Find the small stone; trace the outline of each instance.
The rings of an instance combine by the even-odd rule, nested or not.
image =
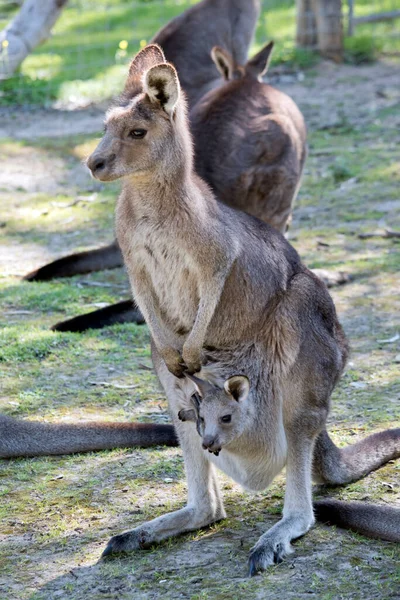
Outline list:
[[[350,386],[358,389],[362,389],[367,387],[367,383],[365,382],[359,381],[355,381],[357,382],[352,382],[351,381]]]

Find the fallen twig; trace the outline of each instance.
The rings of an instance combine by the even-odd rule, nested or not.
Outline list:
[[[97,193],[95,194],[90,195],[92,196],[77,196],[73,201],[69,203],[65,203],[53,202],[50,204],[54,207],[59,208],[68,208],[77,205],[78,203],[85,202],[89,203],[92,202],[96,201],[97,197]]]
[[[89,381],[90,385],[106,387],[112,387],[118,389],[134,389],[139,387],[139,384],[131,384],[133,385],[126,384],[122,384],[110,382],[102,381]]]
[[[385,229],[383,232],[379,231],[371,232],[367,232],[358,234],[358,238],[361,239],[367,239],[376,237],[387,238],[400,238],[400,231],[395,231],[391,229]]]

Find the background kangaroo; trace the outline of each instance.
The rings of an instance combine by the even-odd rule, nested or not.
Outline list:
[[[306,533],[314,522],[311,494],[312,463],[315,441],[324,432],[331,393],[343,370],[348,352],[347,343],[332,301],[323,283],[302,264],[296,252],[278,232],[261,221],[217,202],[211,191],[195,173],[185,103],[174,67],[165,62],[160,47],[150,45],[133,59],[129,77],[135,77],[138,87],[130,102],[108,112],[104,137],[88,161],[88,165],[95,177],[105,182],[123,177],[123,187],[116,209],[116,232],[129,275],[134,296],[150,330],[154,365],[167,396],[184,457],[188,482],[188,503],[186,507],[158,518],[110,540],[104,555],[141,548],[168,537],[208,525],[226,516],[212,465],[217,466],[246,488],[257,490],[265,489],[286,464],[286,492],[282,519],[259,539],[250,554],[250,574],[254,574],[279,561],[290,552],[290,542]],[[199,439],[191,426],[181,422],[177,416],[194,390],[183,375],[201,371],[203,363],[213,379],[226,378],[228,370],[244,369],[252,390],[248,408],[250,427],[228,445],[220,455],[202,452]],[[204,355],[209,350],[217,357],[215,364]]]
[[[182,85],[191,107],[204,94],[211,89],[222,84],[223,80],[216,70],[210,54],[214,45],[222,45],[228,49],[239,63],[245,63],[260,11],[260,0],[202,0],[171,21],[156,34],[152,41],[161,46],[168,60],[174,64],[178,71]],[[117,242],[100,248],[63,257],[27,274],[24,278],[29,281],[43,281],[58,277],[64,277],[123,266],[123,260]],[[108,324],[121,321],[107,309],[99,314],[97,323]],[[120,306],[127,310],[125,316],[129,320],[136,320],[137,315],[130,301]],[[94,317],[89,317],[90,321],[89,327],[95,325]]]
[[[190,113],[191,128],[195,141],[195,167],[198,174],[210,184],[218,199],[228,205],[246,212],[261,219],[282,233],[286,231],[295,198],[300,186],[306,155],[306,129],[303,117],[293,100],[284,93],[260,80],[267,70],[274,42],[270,42],[261,51],[245,64],[238,64],[228,50],[214,46],[212,51],[214,63],[228,83],[210,92],[199,101]]]

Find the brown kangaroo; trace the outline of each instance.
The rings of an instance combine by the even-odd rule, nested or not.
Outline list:
[[[195,165],[197,173],[210,184],[218,199],[228,205],[246,212],[261,219],[283,233],[286,231],[295,198],[299,189],[306,156],[306,129],[303,117],[293,100],[284,93],[260,80],[267,70],[273,46],[271,41],[255,56],[244,65],[238,64],[227,50],[214,46],[212,53],[215,64],[227,81],[225,85],[211,91],[198,102],[190,114],[191,129],[195,140]]]
[[[213,59],[220,70],[230,81],[205,95],[191,111],[190,117],[196,152],[196,170],[209,184],[219,199],[230,206],[240,209],[263,220],[284,233],[290,219],[293,204],[299,188],[306,155],[306,130],[303,117],[295,104],[287,95],[260,81],[268,66],[273,43],[269,43],[253,58],[243,66],[238,65],[228,51],[215,47],[212,52]],[[105,308],[58,323],[53,329],[61,331],[82,331],[91,327],[97,328],[108,324],[138,321],[138,309],[131,301],[123,301]],[[328,286],[345,282],[344,274],[317,269],[316,273]]]
[[[286,464],[286,492],[282,519],[261,537],[250,553],[251,576],[289,554],[291,541],[305,534],[314,523],[311,488],[311,474],[329,473],[336,451],[325,430],[330,395],[343,370],[349,350],[326,286],[300,262],[298,254],[278,231],[255,218],[218,202],[209,187],[195,173],[185,100],[174,67],[166,62],[159,47],[150,45],[132,61],[130,77],[135,77],[137,88],[129,103],[108,111],[104,137],[87,162],[94,176],[103,182],[123,178],[123,187],[116,208],[116,230],[134,295],[151,333],[153,364],[166,393],[185,462],[188,484],[188,506],[153,520],[111,539],[103,555],[143,548],[171,536],[204,527],[226,516],[214,471],[215,465],[249,490],[265,489]],[[215,439],[206,443],[211,452],[204,452],[192,423],[183,423],[178,416],[196,390],[185,374],[199,373],[217,385],[242,371],[248,379],[251,392],[242,394],[246,401],[241,433],[229,441],[220,454]],[[400,455],[400,431],[386,432],[391,457]],[[358,459],[347,462],[347,479],[366,474]],[[394,539],[400,538],[400,532],[393,530],[390,520],[385,524]],[[312,466],[316,455],[318,468]]]
[[[216,70],[210,54],[214,45],[224,45],[241,65],[246,62],[248,51],[260,11],[260,0],[202,0],[172,20],[154,36],[153,41],[161,46],[167,59],[175,65],[190,105],[193,106],[197,100],[209,90],[222,84],[223,80]],[[116,240],[112,244],[96,249],[65,256],[27,274],[24,279],[30,281],[41,281],[115,268],[123,266],[123,259]],[[136,320],[137,312],[130,301],[125,304],[116,306],[116,310],[110,314],[110,310],[101,309],[98,314],[98,321],[96,316],[89,317],[88,325],[81,328],[82,316],[71,321],[72,330],[63,324],[58,325],[54,329],[79,331],[91,327]],[[129,97],[130,90],[125,90]]]
[[[205,525],[225,515],[211,461],[249,488],[262,489],[286,463],[287,469],[287,492],[283,520],[260,539],[251,556],[252,574],[287,553],[291,539],[305,532],[313,522],[310,485],[312,461],[314,477],[320,482],[343,483],[363,476],[400,453],[400,429],[376,434],[349,448],[337,449],[324,429],[330,393],[343,368],[348,349],[331,300],[323,284],[302,265],[296,252],[279,233],[256,219],[217,203],[212,193],[192,171],[192,151],[178,78],[172,66],[165,63],[161,50],[152,45],[132,62],[131,73],[139,83],[143,69],[143,92],[138,91],[128,103],[109,112],[105,137],[88,162],[97,177],[105,181],[124,176],[125,180],[117,212],[117,229],[135,293],[152,332],[154,365],[167,393],[184,456],[189,480],[189,507],[151,522],[130,533],[114,537],[105,553],[130,549]],[[243,371],[251,387],[245,421],[253,423],[250,434],[230,449],[228,444],[220,456],[204,456],[196,431],[179,421],[178,413],[186,407],[195,389],[188,378],[180,379],[171,374],[165,365],[178,374],[203,368],[200,375],[214,380],[214,386]],[[321,503],[316,510],[322,519],[362,529],[364,533],[381,536],[384,525],[395,540],[398,535],[389,522],[397,517],[376,507],[367,508],[382,519],[380,528],[355,506]],[[10,456],[14,439],[24,431],[28,439],[13,455],[38,453],[37,423],[13,421],[14,437],[0,436],[1,456]],[[99,432],[100,439],[96,447],[107,447],[108,428],[97,424],[74,427],[74,449],[85,450],[85,436]],[[44,444],[56,453],[60,430],[57,426],[43,426],[39,432]],[[175,443],[172,428],[166,431],[168,442]],[[59,443],[59,453],[71,449],[66,447]],[[163,443],[159,435],[151,443]],[[30,432],[37,437],[31,445]],[[129,440],[123,440],[120,445],[130,445]]]

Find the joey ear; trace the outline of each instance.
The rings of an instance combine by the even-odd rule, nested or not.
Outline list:
[[[213,46],[211,53],[211,57],[216,66],[218,70],[224,78],[224,79],[228,81],[232,79],[233,73],[235,69],[235,62],[232,56],[228,51],[223,48],[218,46]]]
[[[269,65],[274,44],[274,42],[272,41],[265,46],[251,59],[250,59],[246,65],[246,69],[251,71],[256,77],[262,77],[267,71]]]
[[[186,421],[191,421],[195,422],[197,420],[196,411],[193,409],[183,409],[178,412],[178,417],[181,421],[185,422]]]
[[[141,49],[132,60],[130,64],[128,75],[125,86],[124,94],[131,98],[142,90],[142,83],[141,79],[144,72],[156,65],[161,63],[165,63],[165,57],[161,48],[161,47],[155,44],[150,44]]]
[[[188,374],[190,373],[185,373],[185,376],[193,382],[200,397],[202,397],[214,391],[215,391],[215,389],[213,385],[207,381],[200,378],[194,375]]]
[[[144,74],[144,91],[148,96],[152,103],[158,104],[170,115],[172,115],[179,99],[180,95],[180,86],[178,76],[176,70],[171,64],[163,63],[152,67]]]
[[[224,386],[225,391],[230,395],[237,401],[242,401],[246,399],[248,395],[250,390],[250,386],[248,378],[246,376],[238,375],[239,376],[234,376],[225,381]]]

